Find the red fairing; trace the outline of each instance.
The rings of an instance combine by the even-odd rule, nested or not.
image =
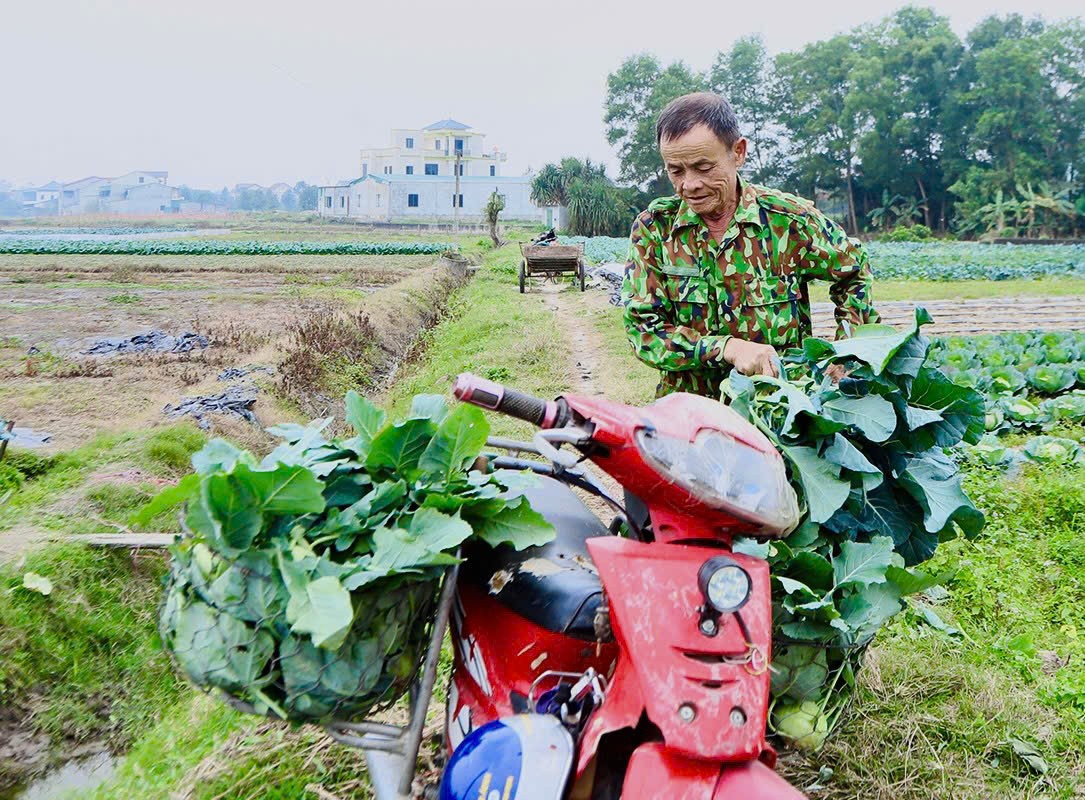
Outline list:
[[[763,764],[757,761],[722,767],[710,762],[687,759],[669,751],[662,744],[653,743],[640,746],[632,756],[622,790],[622,800],[657,800],[664,797],[668,800],[804,800],[805,796]]]
[[[451,635],[454,652],[454,669],[448,705],[446,744],[452,750],[469,730],[501,717],[516,714],[511,701],[512,691],[526,697],[534,679],[547,670],[583,672],[590,666],[606,676],[614,669],[619,647],[614,643],[602,644],[597,655],[595,644],[548,631],[513,613],[478,589],[462,583],[458,587],[453,614]]]
[[[575,413],[591,421],[594,426],[592,441],[606,450],[592,454],[592,461],[612,476],[624,487],[645,501],[649,508],[657,542],[669,542],[681,539],[714,538],[730,543],[732,536],[755,532],[759,526],[708,506],[693,497],[684,489],[669,481],[645,462],[635,443],[635,430],[650,427],[662,434],[691,442],[702,429],[718,430],[772,458],[780,458],[779,454],[763,434],[733,411],[717,401],[694,395],[678,393],[666,396],[643,408],[635,408],[598,398],[566,395],[565,399]]]
[[[582,748],[593,752],[602,733],[635,722],[642,706],[650,719],[661,731],[668,749],[695,759],[723,762],[758,759],[765,749],[765,732],[770,679],[771,608],[768,565],[764,561],[738,553],[728,554],[749,573],[752,583],[750,598],[741,611],[753,644],[752,653],[733,614],[721,617],[718,635],[707,637],[699,629],[699,608],[704,602],[696,577],[701,564],[722,551],[714,548],[646,544],[611,536],[588,540],[589,551],[607,590],[612,627],[622,653],[606,702],[590,720]],[[724,663],[727,657],[734,661],[749,653],[754,659],[749,663]]]

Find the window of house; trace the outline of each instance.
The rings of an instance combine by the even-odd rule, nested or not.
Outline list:
[[[142,184],[145,180],[144,176],[140,176],[138,180],[138,182]]]
[[[452,203],[453,207],[457,206],[461,208],[463,207],[463,195],[461,194],[458,195],[458,204],[457,201],[457,195],[454,194],[452,197]]]
[[[326,208],[332,208],[332,197],[330,196],[326,196],[325,198],[325,202]]]
[[[368,166],[367,162],[363,162],[362,165],[362,177],[366,177],[368,173]]]
[[[424,168],[426,175],[438,175],[438,164],[434,163],[427,163]]]
[[[455,150],[462,153],[464,149],[464,140],[460,138],[454,139],[454,144]]]
[[[407,167],[406,165],[406,170],[405,174],[409,175],[413,175],[414,173],[414,169],[413,165],[408,165]]]
[[[382,195],[378,192],[375,197],[375,204],[377,208],[381,207],[382,203]]]
[[[340,206],[341,208],[345,208],[345,201],[346,199],[345,194],[344,196],[340,196]]]
[[[407,149],[413,149],[414,145],[414,139],[411,137],[407,137],[405,141],[405,145]]]
[[[464,169],[465,165],[461,163],[461,164],[456,165],[456,174],[460,176],[464,176]]]
[[[390,175],[393,174],[393,167],[391,166],[386,166],[384,169],[384,174]]]
[[[490,165],[489,169],[489,173],[491,177],[496,175],[496,169],[495,165]]]
[[[408,207],[419,207],[419,194],[408,194]]]

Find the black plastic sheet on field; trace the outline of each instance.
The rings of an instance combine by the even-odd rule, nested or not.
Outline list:
[[[129,337],[114,337],[99,339],[89,348],[83,351],[83,355],[110,355],[147,352],[166,353],[183,353],[209,347],[211,343],[208,337],[192,332],[185,332],[175,335],[168,334],[159,330],[153,330],[146,333],[137,334]]]
[[[251,387],[235,386],[222,393],[214,395],[183,398],[177,405],[168,405],[163,409],[166,415],[173,418],[189,415],[195,418],[199,427],[205,430],[210,428],[209,414],[226,414],[240,417],[253,424],[259,424],[253,410],[257,395],[256,389]]]
[[[265,365],[251,365],[240,367],[229,367],[222,370],[217,376],[217,381],[228,381],[239,380],[253,374],[260,373],[265,373],[270,374],[275,371],[272,367]]]
[[[621,287],[624,277],[625,265],[617,262],[609,262],[597,265],[588,269],[590,284],[593,288],[599,288],[608,292],[611,305],[621,306]]]

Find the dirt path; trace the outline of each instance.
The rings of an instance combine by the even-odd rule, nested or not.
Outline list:
[[[548,284],[540,290],[546,306],[554,315],[559,327],[566,335],[571,344],[574,357],[573,373],[575,384],[570,387],[574,393],[589,396],[603,394],[595,379],[600,367],[598,354],[602,346],[597,333],[592,328],[589,322],[579,312],[584,307],[580,297],[564,291],[565,284]]]
[[[604,393],[597,379],[601,366],[599,354],[602,350],[603,343],[587,318],[581,313],[585,307],[582,294],[566,290],[565,284],[552,284],[546,283],[538,290],[547,308],[553,313],[558,329],[570,342],[572,353],[571,373],[573,381],[569,388],[571,393],[594,397]],[[611,506],[597,497],[578,491],[582,501],[605,523],[609,523],[615,513]],[[587,462],[586,467],[611,496],[621,502],[623,490],[615,480]]]
[[[878,302],[877,307],[884,323],[896,326],[908,324],[914,317],[914,307],[919,306],[927,308],[935,322],[924,330],[928,333],[938,335],[970,335],[1008,331],[1041,329],[1052,330],[1085,330],[1085,297],[1044,297],[1020,296],[970,299]],[[832,305],[828,303],[814,303],[813,309],[815,335],[831,337],[835,328]]]

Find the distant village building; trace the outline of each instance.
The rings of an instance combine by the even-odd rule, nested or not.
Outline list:
[[[92,176],[62,184],[55,181],[40,187],[30,187],[14,190],[11,194],[22,203],[23,211],[28,215],[118,214],[142,215],[177,212],[180,206],[180,195],[177,189],[166,184],[168,173],[164,171],[133,171],[117,177]]]
[[[360,163],[361,177],[331,185],[319,187],[318,212],[321,216],[355,218],[359,220],[393,222],[398,221],[453,220],[459,207],[459,218],[464,221],[479,220],[490,196],[495,190],[506,199],[502,218],[537,221],[556,218],[556,209],[541,208],[531,201],[531,176],[509,177],[501,175],[501,167],[507,156],[497,148],[486,149],[485,134],[453,119],[444,119],[420,129],[395,129],[391,131],[392,144],[385,147],[362,149]],[[459,192],[455,192],[458,172]]]

